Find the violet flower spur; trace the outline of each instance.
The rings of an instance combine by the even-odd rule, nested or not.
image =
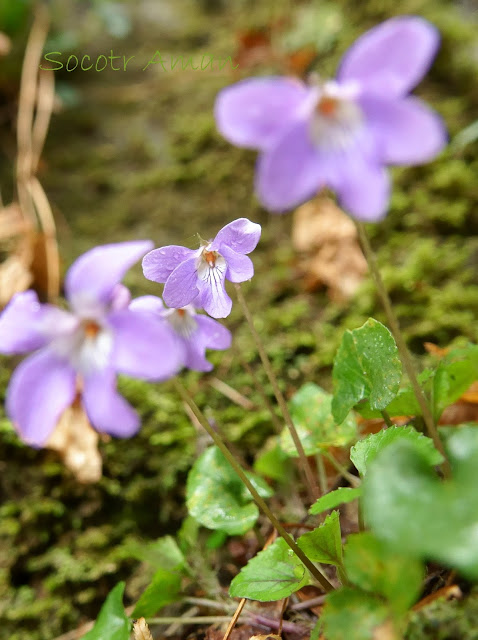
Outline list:
[[[164,301],[169,307],[182,308],[192,303],[197,307],[202,308],[214,318],[225,318],[231,313],[232,302],[225,289],[225,279],[235,283],[240,283],[251,279],[254,273],[253,263],[247,255],[255,249],[261,234],[261,226],[245,218],[240,218],[230,223],[221,229],[213,240],[203,243],[198,250],[192,250],[181,246],[171,245],[156,249],[147,254],[143,260],[143,270],[145,277],[156,282],[165,283],[163,294]]]
[[[128,289],[119,283],[125,272],[152,247],[150,241],[135,241],[96,247],[83,255],[69,268],[65,283],[66,296],[71,308],[71,312],[46,304],[40,304],[35,292],[30,290],[15,296],[0,317],[0,352],[6,354],[34,352],[18,366],[13,374],[7,391],[6,410],[24,442],[36,446],[44,445],[55,428],[61,415],[79,396],[90,421],[95,430],[121,437],[129,437],[139,429],[139,418],[134,410],[116,390],[116,373],[152,380],[164,380],[175,374],[182,366],[182,353],[169,326],[152,318],[151,314],[127,308],[131,299]]]
[[[228,329],[215,320],[203,314],[198,314],[193,305],[188,305],[183,308],[174,309],[165,307],[161,298],[149,295],[136,298],[130,305],[130,309],[148,311],[154,314],[162,322],[167,321],[172,328],[179,345],[183,352],[183,361],[185,367],[195,371],[208,372],[212,370],[213,366],[205,357],[206,349],[221,350],[229,349],[232,342],[232,335]]]
[[[237,146],[252,148],[260,150],[256,174],[256,191],[263,205],[272,211],[283,212],[310,198],[324,186],[329,186],[337,193],[340,204],[355,218],[366,221],[377,221],[385,215],[388,205],[390,188],[386,165],[413,165],[429,161],[445,146],[447,138],[441,119],[419,99],[408,94],[422,78],[430,66],[439,45],[439,35],[435,27],[420,17],[400,16],[386,21],[363,34],[346,53],[342,60],[336,80],[305,83],[291,78],[271,77],[244,80],[221,91],[215,104],[215,115],[218,129],[223,136]]]

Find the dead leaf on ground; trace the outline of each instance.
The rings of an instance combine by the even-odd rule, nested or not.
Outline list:
[[[459,600],[464,596],[459,586],[455,584],[455,585],[446,586],[430,594],[418,602],[412,609],[413,611],[417,611],[427,606],[434,601],[440,598],[445,598],[446,600],[450,600],[455,599]]]
[[[304,275],[307,289],[312,291],[322,286],[327,287],[330,298],[335,301],[345,301],[353,296],[367,272],[367,264],[360,247],[355,226],[352,220],[328,197],[320,196],[300,207],[294,212],[292,239],[294,248],[302,255],[299,267]]]
[[[65,465],[75,476],[80,483],[93,483],[99,481],[102,475],[102,460],[98,448],[99,437],[97,432],[93,430],[85,412],[79,403],[75,402],[73,406],[69,407],[63,414],[55,430],[45,446],[59,452]]]
[[[26,290],[31,286],[33,279],[31,267],[33,252],[32,239],[31,235],[25,235],[17,240],[13,247],[9,247],[9,255],[0,265],[0,306],[3,307],[8,303],[15,294]],[[0,216],[0,229],[1,227],[1,214]]]
[[[387,621],[381,625],[374,630],[372,640],[398,640],[399,636],[398,636],[393,624],[391,621]]]
[[[253,635],[256,628],[250,624],[246,624],[237,626],[233,629],[229,637],[229,640],[250,640]],[[205,636],[205,640],[223,640],[224,636],[224,632],[214,626],[210,626],[206,631]]]
[[[5,33],[1,32],[0,33],[0,56],[5,56],[9,54],[11,50],[12,45],[11,40]]]
[[[151,633],[147,624],[144,618],[140,618],[135,621],[133,626],[134,640],[153,640]]]

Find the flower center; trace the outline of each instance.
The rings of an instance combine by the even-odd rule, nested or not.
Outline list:
[[[357,101],[353,87],[339,85],[334,82],[327,82],[317,87],[319,94],[311,118],[309,131],[312,142],[317,148],[329,151],[344,151],[353,144],[363,125],[363,113]]]
[[[328,96],[323,96],[319,101],[316,107],[317,112],[322,115],[327,117],[334,116],[339,106],[339,100],[336,98]]]
[[[67,359],[75,370],[81,375],[87,375],[104,369],[109,365],[113,344],[113,335],[110,329],[92,318],[80,319],[74,330],[56,338],[51,345],[58,355]]]
[[[188,307],[171,310],[172,312],[166,316],[170,324],[176,333],[183,338],[188,339],[194,334],[198,326],[194,317],[196,314],[193,306],[188,304]]]
[[[94,320],[88,320],[83,323],[84,334],[87,339],[92,339],[96,338],[98,334],[101,330],[101,328]]]
[[[214,251],[211,251],[206,248],[207,249],[203,250],[202,257],[205,262],[210,266],[208,267],[214,268],[216,263],[216,260],[219,256],[218,252]]]

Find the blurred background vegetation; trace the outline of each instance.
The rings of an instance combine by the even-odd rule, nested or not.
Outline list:
[[[442,32],[442,47],[432,70],[418,90],[445,119],[453,145],[433,163],[424,167],[394,170],[394,192],[389,217],[371,230],[387,283],[413,352],[423,357],[425,340],[444,346],[462,337],[477,341],[478,296],[478,129],[469,126],[478,120],[478,3],[474,0],[362,0],[324,0],[259,2],[246,0],[88,0],[51,0],[47,5],[52,23],[45,51],[62,51],[64,63],[70,54],[136,56],[125,71],[56,71],[56,105],[38,174],[55,214],[63,273],[77,256],[96,244],[136,238],[152,238],[157,245],[180,244],[195,246],[197,233],[206,238],[235,218],[245,216],[263,224],[263,237],[254,257],[256,276],[246,291],[287,396],[305,381],[313,380],[330,389],[331,361],[344,329],[357,327],[371,314],[384,322],[372,285],[365,280],[351,301],[331,301],[326,289],[308,287],[291,242],[293,215],[271,216],[260,208],[253,195],[254,153],[231,147],[215,130],[212,105],[219,89],[248,75],[313,71],[332,75],[343,51],[364,30],[397,13],[418,14],[430,19]],[[187,471],[204,444],[170,386],[122,380],[121,389],[142,414],[143,429],[131,442],[103,440],[104,476],[96,485],[80,485],[53,452],[23,447],[5,416],[0,421],[0,640],[49,640],[95,616],[106,594],[119,579],[127,579],[127,600],[132,603],[148,580],[148,569],[138,561],[137,545],[178,529],[185,515],[184,486]],[[237,309],[225,323],[233,330],[235,347],[231,352],[211,356],[218,368],[209,376],[186,375],[198,401],[234,442],[240,441],[251,459],[274,430],[253,384],[242,368],[241,357],[259,371],[258,358]],[[0,0],[0,29],[11,41],[11,50],[0,58],[0,188],[4,204],[15,199],[13,178],[16,153],[15,128],[21,67],[35,4],[32,0]],[[163,56],[232,58],[239,68],[163,71],[157,64],[141,71],[158,49]],[[213,388],[215,375],[256,403],[257,410],[246,412]],[[136,268],[126,278],[134,294],[160,293]],[[0,392],[3,396],[14,361],[2,359]],[[431,637],[417,621],[412,637]]]

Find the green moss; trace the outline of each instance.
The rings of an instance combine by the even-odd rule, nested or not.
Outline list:
[[[411,615],[407,631],[405,635],[406,640],[478,640],[478,594],[476,589],[462,601],[454,600],[448,601],[442,598],[435,601],[430,605]]]

